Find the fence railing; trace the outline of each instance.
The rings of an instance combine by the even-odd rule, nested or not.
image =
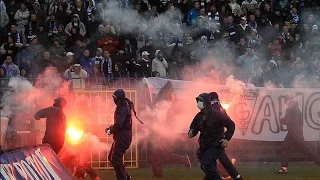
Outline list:
[[[138,83],[142,78],[149,77],[148,74],[140,73],[136,73],[130,74],[128,73],[124,75],[120,74],[115,74],[110,77],[99,77],[77,78],[64,78],[64,80],[70,81],[70,89],[74,90],[81,89],[98,89],[121,88],[136,88]],[[245,76],[239,75],[234,78],[245,83],[249,83],[254,85],[257,87],[262,87],[266,86],[266,80],[270,79],[274,86],[279,88],[284,87],[288,88],[295,87],[299,87],[320,88],[320,78],[316,76],[310,75],[303,76],[303,78],[295,79],[292,75],[286,74],[288,75],[283,75],[275,79],[275,77],[266,77],[252,78],[252,76]],[[216,79],[209,76],[196,76],[192,71],[189,79],[185,79],[188,81],[198,80],[211,82],[218,83],[224,83],[227,76]],[[9,80],[11,79],[5,78],[0,78],[0,92],[5,90],[8,86]],[[41,87],[41,80],[34,78],[26,78],[31,84],[36,85]],[[170,77],[170,79],[177,80],[184,80],[176,74],[178,72],[174,72],[174,76]]]

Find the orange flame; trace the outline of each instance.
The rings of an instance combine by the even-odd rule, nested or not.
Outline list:
[[[221,104],[222,107],[226,110],[228,110],[230,108],[230,104]]]
[[[74,144],[78,144],[81,140],[84,135],[84,131],[76,127],[70,126],[72,127],[68,127],[66,131],[66,134],[68,139],[70,143]]]

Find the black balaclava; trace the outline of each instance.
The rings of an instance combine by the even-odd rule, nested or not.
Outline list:
[[[126,99],[125,93],[123,89],[117,89],[113,94],[114,103],[118,106],[122,104],[120,103],[124,103]]]
[[[132,111],[133,111],[135,116],[140,123],[143,124],[145,124],[137,117],[134,105],[134,103],[127,98],[126,97],[125,93],[123,89],[118,89],[113,93],[112,97],[113,95],[114,102],[117,106],[121,106],[119,105],[127,103]]]

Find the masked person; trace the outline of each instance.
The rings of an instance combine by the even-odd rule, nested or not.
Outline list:
[[[106,129],[106,133],[109,135],[113,134],[114,141],[111,148],[110,152],[108,156],[108,159],[111,163],[116,173],[117,180],[127,180],[131,179],[130,175],[126,172],[125,166],[123,162],[123,156],[131,144],[132,140],[132,116],[131,109],[136,115],[133,103],[128,99],[126,97],[124,90],[118,88],[113,94],[114,103],[116,104],[116,108],[114,116],[114,125],[113,125]]]
[[[305,141],[303,134],[303,119],[302,114],[298,106],[298,102],[295,99],[293,95],[289,94],[288,93],[285,97],[285,103],[287,107],[286,112],[284,117],[280,118],[280,122],[285,125],[287,126],[288,133],[287,134],[283,142],[281,149],[281,167],[278,171],[278,173],[282,174],[283,173],[287,173],[288,164],[289,160],[289,155],[290,149],[294,146],[295,146],[302,152],[311,159],[319,165],[320,165],[320,156],[310,149],[308,145]]]
[[[53,106],[43,109],[40,110],[35,113],[34,118],[36,120],[40,120],[40,118],[46,118],[46,129],[44,137],[42,141],[43,144],[49,144],[55,153],[58,155],[64,145],[66,128],[66,117],[63,111],[63,109],[66,105],[67,103],[66,99],[62,98],[63,97],[59,97],[54,100],[54,102]]]
[[[215,92],[210,92],[209,95],[210,95],[211,105],[213,109],[218,111],[228,116],[226,111],[222,106],[220,102],[218,94]],[[217,165],[218,171],[222,179],[230,179],[230,176],[227,171],[220,162],[221,161],[217,161]],[[197,152],[197,156],[200,162],[200,148],[198,148]],[[236,163],[236,159],[234,158],[232,158],[231,161],[233,165]],[[207,176],[206,175],[203,179],[203,180],[207,180]]]
[[[190,126],[190,129],[188,133],[189,138],[192,138],[197,135],[200,130],[199,144],[200,144],[199,158],[201,163],[201,168],[206,175],[207,180],[222,180],[219,174],[216,161],[219,160],[230,176],[236,180],[242,180],[242,178],[226,154],[224,148],[226,148],[235,131],[235,125],[233,121],[227,116],[216,110],[212,109],[210,95],[206,93],[202,93],[196,98],[198,109],[199,107],[200,111],[194,118]],[[225,132],[224,128],[228,129]]]
[[[175,99],[173,85],[169,80],[163,87],[159,93],[157,94],[155,102],[156,102],[156,106],[159,105],[155,112],[158,108],[162,113],[154,113],[160,115],[160,119],[156,119],[156,124],[157,129],[154,131],[154,135],[152,147],[152,165],[153,177],[163,177],[162,166],[163,162],[168,162],[182,164],[186,166],[189,170],[191,167],[191,163],[189,157],[186,155],[180,155],[172,153],[173,149],[172,149],[175,145],[177,138],[172,138],[172,134],[163,133],[158,131],[158,128],[164,127],[174,127],[175,115],[179,114],[179,110],[181,106]],[[166,115],[163,116],[163,107],[168,104]],[[166,143],[160,143],[164,141]]]

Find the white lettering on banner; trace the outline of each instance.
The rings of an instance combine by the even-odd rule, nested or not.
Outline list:
[[[28,177],[26,173],[22,167],[19,162],[15,162],[14,164],[13,162],[13,165],[20,175],[22,177],[25,179],[28,179]]]
[[[26,157],[26,161],[30,164],[37,169],[37,171],[43,180],[49,180],[51,179],[49,174],[45,168],[33,153],[31,156],[32,157]]]
[[[13,172],[13,168],[11,168],[9,164],[0,164],[0,171],[3,176],[5,179],[6,180],[16,180],[16,179]]]
[[[40,160],[45,167],[47,171],[48,170],[51,175],[52,177],[53,175],[53,179],[56,180],[61,180],[60,178],[55,172],[52,168],[51,166],[42,154],[40,150],[41,149],[37,149],[35,152],[36,155]]]
[[[34,171],[29,165],[28,163],[22,160],[21,163],[22,166],[26,173],[29,177],[34,177],[32,178],[30,179],[40,180],[38,177],[38,176]]]
[[[252,127],[252,132],[258,134],[260,134],[262,131],[265,123],[268,123],[269,125],[269,130],[274,133],[279,133],[280,131],[280,124],[278,118],[279,118],[276,112],[275,105],[270,96],[265,96],[261,101],[261,103],[260,103],[256,114],[253,119],[254,119],[254,121]],[[243,136],[245,134],[244,132]]]
[[[40,149],[36,149],[38,150],[35,150],[35,156],[33,153],[31,156],[27,157],[23,160],[18,161],[20,162],[15,162],[11,165],[12,164],[0,164],[0,171],[3,177],[7,180],[15,180],[14,170],[15,170],[19,173],[21,177],[25,179],[42,180],[61,180],[60,178],[52,168],[51,166],[41,152]],[[34,167],[35,169],[31,168]]]
[[[149,89],[153,89],[153,92],[159,92],[165,83],[168,81],[172,82],[177,99],[182,99],[191,103],[194,103],[194,97],[201,93],[214,91],[218,92],[221,102],[229,104],[230,106],[227,112],[231,119],[235,122],[237,126],[234,138],[251,140],[272,141],[282,141],[287,133],[286,126],[280,123],[280,117],[285,115],[286,110],[286,106],[284,102],[284,98],[287,92],[294,94],[298,102],[298,106],[302,114],[303,122],[304,137],[308,141],[316,141],[320,140],[320,93],[318,89],[305,88],[294,89],[296,88],[275,88],[271,89],[263,88],[257,88],[249,90],[245,90],[236,94],[229,93],[228,87],[221,85],[203,84],[197,85],[193,82],[188,81],[166,80],[159,78],[148,78],[144,79]],[[192,87],[193,91],[187,95],[183,87]],[[194,117],[189,117],[191,122]],[[190,108],[196,108],[196,106],[190,106]],[[189,127],[185,127],[187,133]]]

